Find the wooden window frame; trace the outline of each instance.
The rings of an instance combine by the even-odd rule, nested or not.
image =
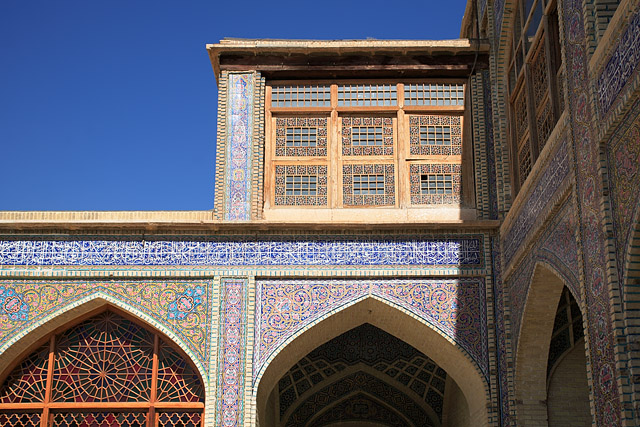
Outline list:
[[[521,19],[515,19],[510,32],[511,36],[507,66],[507,74],[506,97],[508,101],[507,113],[509,125],[511,172],[511,179],[515,197],[533,169],[547,141],[540,141],[537,121],[544,108],[535,104],[533,86],[532,65],[539,50],[544,49],[547,78],[544,103],[549,103],[551,111],[551,134],[564,110],[564,94],[559,92],[563,90],[560,82],[563,78],[565,68],[561,60],[556,0],[535,0],[529,13],[525,18],[524,0],[519,0],[515,6],[515,14]],[[527,117],[527,127],[528,141],[531,160],[531,166],[526,176],[522,176],[519,157],[520,141],[515,106],[521,97],[525,98]],[[526,31],[531,24],[536,7],[542,4],[542,16],[533,37],[527,39]],[[522,66],[519,73],[517,63],[522,60]]]
[[[53,425],[53,417],[55,413],[108,412],[137,412],[146,414],[146,423],[148,427],[158,426],[160,412],[201,412],[200,426],[204,427],[205,411],[205,402],[162,402],[157,400],[157,392],[159,365],[158,355],[161,340],[175,351],[184,359],[186,363],[191,364],[188,356],[167,337],[156,330],[145,325],[140,320],[121,310],[109,305],[95,309],[57,328],[33,344],[16,358],[1,372],[0,385],[4,383],[13,370],[18,366],[37,349],[48,343],[48,353],[46,387],[43,402],[13,403],[0,403],[0,413],[32,412],[41,414],[40,427],[48,427]],[[90,319],[108,311],[128,320],[151,333],[153,337],[153,350],[152,373],[150,396],[149,401],[117,402],[52,402],[52,390],[57,338],[69,330]],[[204,388],[206,383],[200,378]]]
[[[265,102],[265,120],[266,124],[264,202],[264,209],[301,208],[305,209],[330,208],[402,208],[427,206],[411,202],[409,169],[412,164],[439,163],[453,163],[463,165],[463,160],[472,167],[465,166],[468,172],[461,172],[461,177],[464,181],[463,188],[466,194],[456,206],[473,205],[473,178],[473,170],[471,148],[465,139],[469,130],[465,120],[469,110],[465,108],[469,101],[467,80],[458,78],[438,79],[431,78],[394,80],[383,79],[351,80],[276,80],[267,82]],[[382,206],[372,205],[343,205],[343,165],[352,164],[390,164],[394,164],[395,184],[395,204]],[[327,206],[305,205],[275,205],[275,170],[277,165],[295,165],[326,166],[328,172],[327,181]],[[461,154],[443,156],[429,155],[410,155],[409,118],[413,115],[438,115],[459,116],[462,142]],[[327,117],[327,156],[277,156],[275,148],[276,128],[275,119],[284,117]],[[393,153],[389,155],[343,155],[342,150],[342,117],[391,117],[393,129]],[[275,107],[271,106],[272,87],[284,85],[330,85],[331,107]],[[463,86],[464,105],[446,105],[442,106],[422,105],[405,105],[404,85],[413,83],[426,84],[458,84]],[[338,86],[344,84],[395,85],[396,89],[397,105],[377,106],[338,106]]]

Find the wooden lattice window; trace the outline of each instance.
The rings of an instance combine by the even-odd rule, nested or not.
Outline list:
[[[461,200],[461,164],[433,164],[424,163],[410,165],[410,181],[411,203],[415,205],[426,204],[458,204]]]
[[[276,145],[275,152],[276,156],[327,156],[327,117],[282,117],[276,119]]]
[[[323,165],[277,165],[275,173],[276,179],[275,204],[283,206],[323,206],[327,205],[327,167]]]
[[[447,115],[413,115],[409,118],[410,146],[410,155],[461,155],[462,151],[462,120],[461,116]]]
[[[60,334],[51,336],[48,342],[35,350],[10,372],[0,388],[0,425],[4,426],[115,427],[143,426],[198,427],[203,426],[204,390],[202,380],[194,367],[164,338],[147,330],[131,320],[115,313],[107,311],[85,321]]]
[[[517,191],[527,178],[549,138],[564,108],[563,86],[564,70],[560,53],[559,32],[556,1],[551,0],[518,1],[514,6],[514,16],[511,37],[510,58],[508,68],[508,93],[510,104],[511,149],[513,163],[514,186]]]
[[[385,155],[392,155],[394,150],[393,126],[391,117],[342,117],[342,154],[356,156]]]
[[[466,86],[463,79],[409,79],[405,81],[366,80],[320,81],[316,82],[278,81],[268,82],[266,89],[264,204],[265,217],[275,208],[312,208],[405,207],[413,204],[462,203],[460,195],[461,180],[472,180],[473,173],[451,172],[451,193],[446,197],[421,196],[418,176],[417,200],[410,191],[411,179],[406,164],[417,163],[473,165],[471,150],[463,150],[463,127]],[[465,202],[473,203],[470,190]],[[353,172],[357,167],[365,172]]]
[[[395,177],[393,164],[350,164],[343,166],[343,203],[347,206],[382,206],[395,204]]]

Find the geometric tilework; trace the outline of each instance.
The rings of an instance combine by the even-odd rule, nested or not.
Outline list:
[[[580,298],[579,279],[578,271],[576,267],[579,263],[578,248],[576,238],[576,232],[578,225],[575,208],[570,196],[550,222],[540,239],[538,244],[539,248],[535,251],[539,258],[552,265],[559,274],[563,276],[566,284],[577,297]]]
[[[600,195],[604,194],[602,179],[600,175],[602,166],[600,147],[594,136],[596,117],[589,102],[591,95],[586,47],[583,4],[579,1],[565,0],[563,14],[565,33],[565,54],[570,60],[567,66],[566,79],[572,123],[576,192],[580,217],[579,232],[583,257],[583,279],[588,330],[591,374],[592,407],[595,425],[621,425],[621,397],[617,382],[615,326],[611,323],[613,311],[608,276],[605,272],[608,256],[605,252],[604,243],[606,239],[603,228],[603,215]],[[624,49],[629,48],[622,39]],[[635,68],[636,61],[630,64]]]
[[[597,95],[598,99],[600,116],[605,116],[617,98],[617,97],[636,70],[637,66],[640,61],[640,10],[631,19],[627,28],[617,41],[617,46],[603,69],[597,79],[596,87],[598,91]]]
[[[465,350],[483,373],[487,376],[488,360],[486,345],[486,314],[483,279],[466,279],[362,280],[262,280],[257,282],[254,362],[254,383],[270,358],[286,341],[309,325],[331,312],[368,296],[377,296],[412,313]]]
[[[14,317],[0,314],[0,346],[4,345],[21,331],[45,321],[47,317],[77,301],[85,299],[97,294],[108,295],[149,316],[180,338],[185,348],[183,349],[198,361],[203,362],[206,356],[210,326],[207,315],[210,311],[211,298],[209,282],[200,280],[180,281],[168,280],[152,281],[36,281],[5,280],[1,282],[0,288],[11,290],[13,298],[21,302],[14,302],[21,307],[26,316]]]
[[[511,426],[511,421],[509,391],[509,376],[508,347],[505,321],[504,287],[504,283],[502,279],[502,271],[499,241],[497,238],[491,238],[491,245],[492,259],[493,265],[494,307],[495,330],[497,345],[496,358],[499,402],[500,408],[501,426]]]
[[[532,230],[535,223],[539,219],[556,192],[562,185],[569,172],[569,163],[566,139],[563,138],[557,151],[550,160],[536,183],[536,187],[530,191],[526,200],[520,209],[519,213],[509,229],[503,235],[502,240],[504,255],[504,265],[508,266],[517,250],[521,248],[522,244]]]
[[[246,336],[245,332],[246,322],[246,290],[248,286],[247,280],[241,279],[222,279],[221,289],[219,354],[217,388],[217,425],[228,427],[242,426],[243,411],[244,373],[244,366]]]
[[[633,233],[636,218],[638,214],[640,202],[640,99],[632,107],[620,126],[616,129],[606,146],[606,150],[608,165],[610,191],[613,216],[613,221],[616,243],[617,262],[619,278],[622,284],[625,276],[625,258],[628,245]]]
[[[225,194],[224,220],[250,220],[250,214],[252,155],[253,129],[253,100],[254,74],[248,74],[229,74],[228,90],[227,119],[226,128],[228,133],[226,144],[226,173],[225,182],[227,194]]]
[[[248,237],[222,238],[204,241],[132,241],[122,240],[78,240],[42,241],[8,240],[0,241],[0,265],[194,265],[225,266],[242,265],[247,266],[294,265],[430,265],[440,266],[482,267],[484,263],[482,251],[482,236],[473,235],[468,238],[417,239],[406,236],[345,236],[322,238],[304,238],[278,237],[264,238]]]

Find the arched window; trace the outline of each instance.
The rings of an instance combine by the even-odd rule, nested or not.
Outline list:
[[[58,427],[121,427],[164,426],[198,427],[202,425],[204,402],[203,384],[196,369],[164,339],[126,318],[110,311],[106,311],[79,324],[60,334],[52,335],[49,341],[34,351],[17,365],[8,375],[0,388],[0,425],[27,427],[53,426]]]

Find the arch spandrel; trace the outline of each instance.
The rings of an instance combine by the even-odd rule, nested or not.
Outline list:
[[[255,376],[252,406],[257,408],[258,418],[264,416],[268,397],[280,378],[287,372],[290,367],[316,347],[349,330],[364,323],[369,323],[402,340],[429,356],[458,383],[469,405],[471,416],[482,425],[487,425],[488,386],[485,378],[478,366],[466,352],[449,338],[407,310],[377,296],[364,295],[316,318],[302,330],[294,334],[277,349]]]
[[[465,354],[486,378],[488,371],[486,315],[484,280],[480,279],[427,279],[393,280],[265,280],[257,282],[255,326],[255,347],[253,357],[253,385],[259,381],[266,367],[278,352],[305,330],[321,321],[329,315],[370,297],[374,297],[421,321],[457,347]]]
[[[108,285],[119,284],[120,288],[114,287],[91,286],[89,282],[84,282],[87,286],[79,286],[75,283],[48,282],[21,282],[3,282],[0,291],[10,289],[30,307],[35,307],[28,311],[25,319],[9,320],[5,317],[0,329],[0,366],[9,366],[32,347],[33,343],[40,341],[51,332],[106,305],[110,305],[133,317],[169,338],[182,352],[186,354],[197,369],[206,385],[209,381],[204,358],[206,353],[202,354],[187,335],[179,330],[180,322],[171,322],[171,311],[159,309],[153,311],[143,304],[135,304],[137,294],[144,292],[145,287],[134,291],[135,282],[113,282]],[[55,292],[51,287],[52,283],[60,285],[69,292]],[[115,290],[131,289],[133,295],[123,295]],[[203,337],[202,352],[208,347],[208,335]],[[187,314],[181,320],[192,322]],[[153,285],[160,287],[159,282]],[[50,296],[56,294],[56,299]],[[160,299],[159,293],[155,298]]]

